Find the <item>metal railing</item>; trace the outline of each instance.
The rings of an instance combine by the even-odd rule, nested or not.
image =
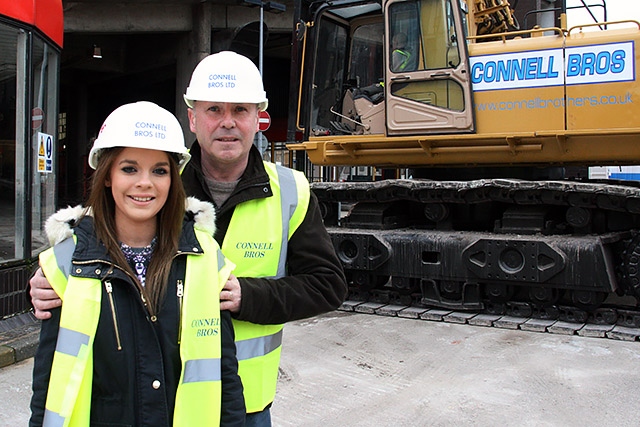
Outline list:
[[[31,307],[27,299],[26,288],[28,281],[33,269],[37,266],[37,259],[3,264],[0,269],[0,320],[28,311]]]

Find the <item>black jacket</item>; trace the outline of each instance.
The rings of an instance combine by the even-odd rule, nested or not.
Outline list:
[[[287,276],[277,279],[255,278],[243,277],[239,279],[242,295],[240,312],[234,316],[241,320],[259,324],[280,324],[299,319],[311,317],[338,308],[347,296],[346,279],[331,240],[324,226],[316,197],[312,193],[306,215],[302,223],[292,236],[288,243],[287,260]],[[236,205],[249,200],[273,196],[268,174],[265,169],[258,148],[252,146],[247,167],[234,191],[222,206],[216,207],[216,239],[221,246]],[[190,149],[191,159],[182,174],[183,181],[188,195],[214,203],[201,169],[201,149],[197,140]],[[260,216],[257,212],[255,221],[260,221]]]
[[[178,342],[178,328],[179,316],[176,292],[176,281],[185,277],[186,255],[179,255],[174,260],[171,271],[167,291],[155,322],[151,321],[136,286],[128,275],[116,267],[111,277],[122,350],[117,350],[116,338],[109,302],[103,286],[102,306],[94,344],[94,365],[91,416],[91,425],[128,426],[145,426],[154,427],[171,425],[176,393],[181,371],[181,365]],[[244,426],[245,410],[242,385],[237,370],[233,329],[229,312],[223,311],[221,315],[222,363],[222,403],[221,426]],[[51,319],[42,322],[40,341],[34,364],[31,426],[40,426],[42,422],[52,361],[57,338],[61,309],[54,309]],[[84,217],[74,230],[78,238],[73,258],[80,260],[109,260],[103,245],[97,246],[92,217]],[[178,250],[190,253],[195,246],[199,247],[193,228],[194,222],[192,214],[187,212]],[[103,262],[98,261],[94,264],[86,266],[86,271],[95,271],[96,267],[105,273],[109,267]],[[157,390],[152,387],[153,381],[159,381],[161,385]]]

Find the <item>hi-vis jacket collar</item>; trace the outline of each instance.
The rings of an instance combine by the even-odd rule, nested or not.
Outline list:
[[[92,216],[92,209],[79,206],[65,208],[60,210],[47,219],[45,226],[46,234],[50,244],[52,246],[65,240],[73,235],[73,231],[72,227],[84,216]],[[185,204],[187,213],[191,213],[194,217],[195,227],[212,235],[215,233],[215,209],[211,203],[199,200],[192,197],[187,197]]]

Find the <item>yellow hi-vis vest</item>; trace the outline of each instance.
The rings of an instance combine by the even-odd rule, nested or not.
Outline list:
[[[236,266],[234,274],[239,277],[263,277],[278,278],[286,275],[287,242],[304,219],[309,205],[310,191],[308,181],[301,172],[264,161],[265,168],[270,178],[273,196],[265,198],[247,201],[236,206],[222,245],[222,251]],[[280,357],[283,325],[260,325],[233,319],[234,325],[239,372],[243,384],[245,402],[247,413],[259,412],[266,408],[275,398],[278,371]]]
[[[395,65],[395,68],[397,68],[397,71],[402,71],[408,66],[411,55],[409,52],[401,50],[402,49],[395,49],[392,53],[397,53],[403,58],[401,63]]]
[[[99,319],[103,283],[99,279],[76,277],[68,272],[76,240],[75,235],[40,254],[40,264],[46,277],[64,302],[60,321],[59,332],[52,366],[43,422],[43,427],[87,427],[90,423],[90,416],[93,363],[93,343]],[[180,354],[182,362],[182,372],[177,391],[173,422],[173,426],[219,425],[221,408],[221,346],[220,333],[197,335],[199,320],[217,319],[220,326],[219,294],[234,266],[223,255],[212,236],[196,228],[196,235],[205,255],[201,254],[188,255],[181,317]],[[213,271],[217,271],[213,285],[207,281]]]

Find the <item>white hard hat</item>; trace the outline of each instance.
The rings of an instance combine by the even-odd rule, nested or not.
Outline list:
[[[258,104],[259,109],[263,111],[267,109],[268,102],[259,70],[249,58],[230,51],[223,51],[207,56],[197,65],[193,73],[184,98],[185,102],[190,108],[194,108],[194,101],[201,101],[235,103],[247,103]]]
[[[184,134],[178,121],[172,113],[153,103],[144,101],[122,105],[114,110],[105,120],[94,143],[89,155],[89,165],[95,170],[97,166],[99,155],[103,149],[115,147],[128,147],[158,150],[177,154],[179,159],[178,164],[180,173],[191,157],[185,145]]]

